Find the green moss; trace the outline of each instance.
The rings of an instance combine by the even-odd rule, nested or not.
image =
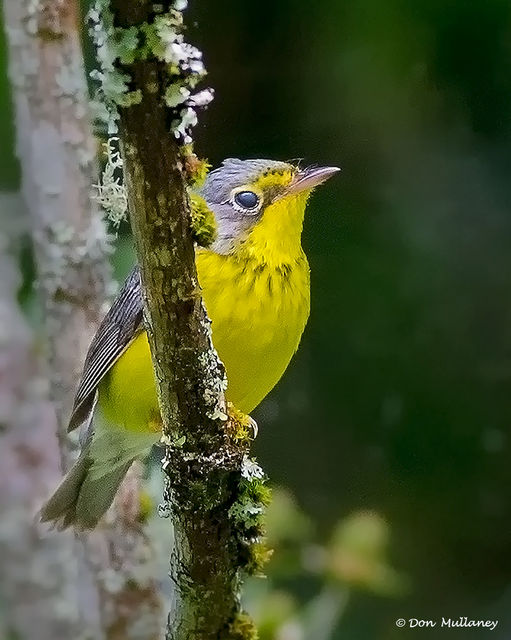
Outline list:
[[[141,59],[146,59],[152,56],[159,58],[163,56],[164,52],[164,48],[159,36],[155,23],[150,24],[146,23],[140,24],[140,30],[143,35],[143,39],[142,44],[139,49],[139,55]]]
[[[239,443],[248,442],[251,440],[252,430],[250,417],[245,414],[234,407],[233,403],[228,403],[228,410],[229,420],[227,424],[228,435],[235,441]]]
[[[196,189],[198,189],[202,187],[211,168],[211,166],[207,160],[198,158],[193,151],[193,144],[188,144],[183,146],[181,153],[183,159],[187,180],[189,185]]]
[[[169,108],[174,109],[182,105],[184,105],[190,96],[190,90],[183,86],[178,82],[174,82],[165,89],[164,95],[164,99],[165,103]]]
[[[231,507],[229,511],[229,516],[236,524],[239,530],[242,541],[246,542],[250,540],[252,534],[259,531],[260,517],[263,512],[262,505],[252,502],[249,497],[242,493],[237,500]]]
[[[205,200],[200,196],[196,194],[192,194],[190,199],[191,201],[191,223],[194,240],[202,247],[208,247],[216,240],[217,234],[217,224],[214,214],[208,206]]]
[[[239,552],[239,561],[245,572],[250,575],[262,575],[265,566],[272,555],[272,551],[266,541],[266,508],[271,500],[271,490],[266,484],[266,477],[255,461],[245,456],[241,472],[242,477],[239,482],[237,498],[229,510],[229,516],[233,523],[235,535],[237,539]]]
[[[251,617],[245,612],[238,612],[229,625],[226,635],[221,640],[258,640],[259,636],[257,629]]]
[[[117,27],[113,29],[111,40],[115,56],[123,64],[132,64],[139,56],[139,29],[135,26],[128,28],[123,28]]]
[[[262,577],[264,574],[264,569],[273,554],[273,549],[270,548],[264,540],[260,542],[255,542],[250,545],[248,549],[248,556],[245,569],[249,575],[258,576]]]
[[[140,49],[139,54],[141,59],[154,58],[169,63],[174,62],[178,62],[173,55],[173,49],[169,45],[176,42],[183,20],[179,18],[179,14],[171,12],[155,16],[153,23],[144,23],[140,25],[140,29],[144,36],[144,41],[143,45]],[[171,64],[171,71],[178,71],[178,69],[174,69]]]
[[[272,493],[271,488],[266,485],[264,479],[254,479],[250,481],[246,480],[242,481],[244,486],[244,493],[253,501],[262,504],[265,508],[270,504]]]

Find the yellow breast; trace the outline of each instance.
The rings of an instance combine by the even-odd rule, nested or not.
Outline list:
[[[249,238],[238,251],[224,256],[207,250],[198,250],[196,259],[199,278],[206,307],[212,322],[212,332],[214,345],[225,365],[228,381],[227,397],[241,412],[250,413],[279,381],[297,348],[309,314],[310,300],[309,267],[300,243],[300,237],[306,197],[294,199],[292,206],[269,207]],[[146,430],[158,414],[154,377],[147,339],[145,332],[136,339],[115,364],[99,389],[99,402],[106,418],[131,430]]]
[[[241,261],[204,251],[197,256],[199,276],[202,287],[205,304],[212,321],[213,342],[226,368],[228,382],[227,397],[237,408],[246,413],[252,411],[276,384],[284,372],[297,348],[309,314],[309,268],[304,254],[298,257],[292,265],[282,265],[277,268],[264,264]]]

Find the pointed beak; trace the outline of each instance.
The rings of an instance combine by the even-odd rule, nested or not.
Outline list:
[[[298,171],[293,181],[287,190],[287,194],[295,194],[312,189],[322,184],[331,177],[340,171],[341,169],[337,167],[311,167]]]

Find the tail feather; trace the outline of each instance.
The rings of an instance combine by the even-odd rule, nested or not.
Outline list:
[[[152,445],[158,441],[158,434],[150,432],[132,432],[105,421],[99,406],[94,413],[93,420],[87,426],[85,441],[80,456],[53,495],[42,508],[40,514],[42,521],[53,522],[62,529],[72,526],[81,530],[94,528],[111,505],[121,482],[135,459],[146,457]]]
[[[133,459],[126,463],[114,468],[108,473],[98,480],[91,473],[87,474],[81,486],[76,502],[73,519],[66,522],[66,526],[73,524],[75,527],[89,529],[95,527],[111,505],[119,487],[133,461]]]
[[[65,528],[71,524],[76,518],[76,505],[80,491],[92,462],[87,453],[84,451],[70,470],[54,493],[50,498],[43,506],[40,512],[40,517],[43,522],[55,522],[59,528]]]
[[[42,522],[54,522],[60,530],[72,526],[80,530],[94,528],[111,505],[119,486],[133,461],[130,460],[121,465],[112,467],[109,472],[104,474],[99,478],[92,473],[93,463],[88,451],[82,453],[77,461],[65,477],[55,492],[42,508],[40,514]]]

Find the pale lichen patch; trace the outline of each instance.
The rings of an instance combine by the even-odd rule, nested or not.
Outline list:
[[[109,132],[116,132],[117,108],[139,104],[142,99],[142,87],[130,89],[132,80],[131,67],[136,61],[149,60],[159,62],[165,71],[163,101],[172,112],[171,129],[177,139],[184,144],[191,143],[190,129],[197,124],[196,109],[205,107],[213,98],[213,90],[207,89],[194,93],[194,89],[206,74],[201,51],[185,41],[183,33],[183,21],[182,12],[186,7],[186,2],[175,2],[171,10],[161,14],[159,7],[153,7],[151,20],[127,27],[116,27],[108,0],[98,0],[89,12],[90,32],[96,46],[100,69],[93,71],[91,75],[99,84],[98,95],[107,107]],[[144,86],[151,93],[157,93],[153,82]]]
[[[92,265],[102,263],[106,255],[112,253],[112,236],[105,234],[104,226],[101,219],[97,216],[91,219],[89,227],[85,230],[81,231],[65,221],[57,221],[35,232],[36,241],[47,251],[47,259],[43,264],[49,268],[40,270],[39,280],[44,283],[48,300],[58,297],[61,304],[66,300],[77,300],[83,297],[81,282],[82,275],[81,270],[85,258]],[[91,297],[96,294],[95,290],[90,292]]]
[[[264,480],[265,476],[264,472],[255,459],[252,459],[245,455],[242,462],[241,470],[241,474],[243,478],[250,481],[255,479],[260,480]]]
[[[92,187],[97,191],[92,194],[93,199],[100,205],[115,228],[119,226],[121,222],[127,219],[128,209],[127,193],[124,185],[122,181],[123,173],[123,161],[118,148],[118,138],[112,136],[104,145],[106,156],[105,166],[102,173],[100,182]]]

